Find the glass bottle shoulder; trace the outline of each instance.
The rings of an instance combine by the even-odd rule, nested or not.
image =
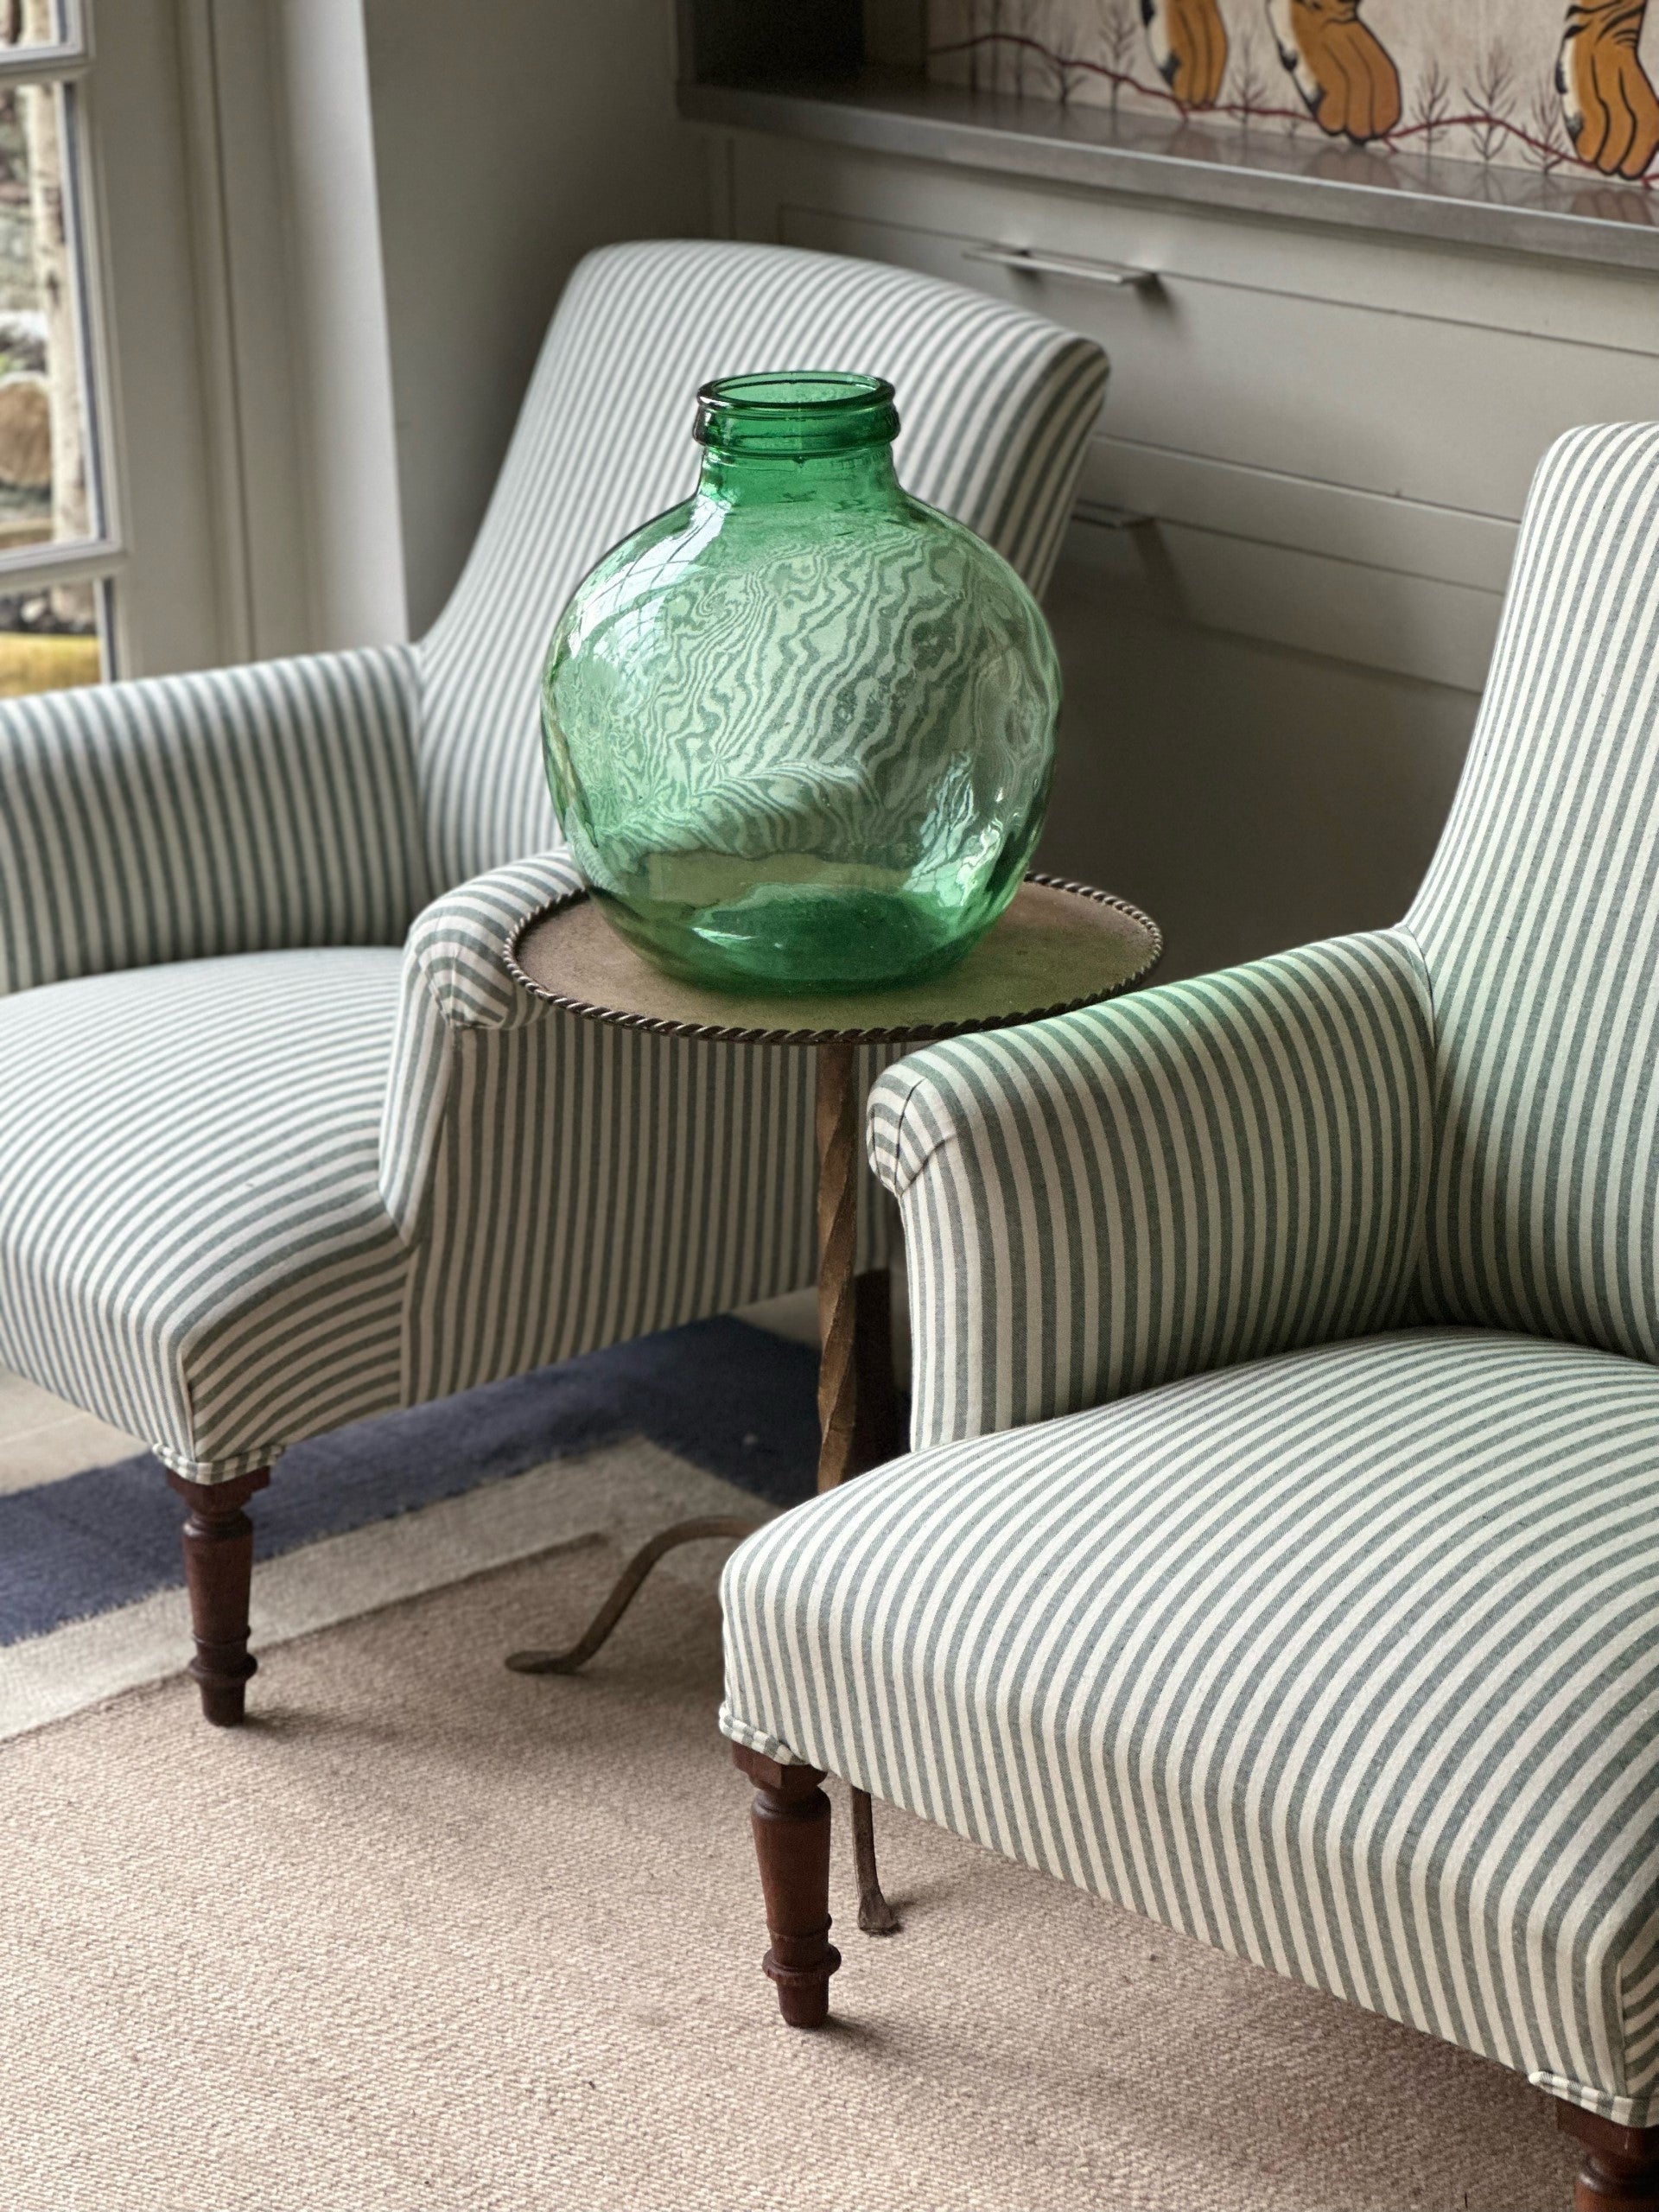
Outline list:
[[[578,588],[558,626],[553,649],[560,656],[622,624],[629,627],[650,609],[653,623],[679,608],[707,623],[722,599],[747,600],[758,587],[791,595],[831,573],[860,576],[874,592],[893,571],[927,579],[931,595],[974,601],[994,623],[1042,629],[1041,617],[1020,577],[995,550],[956,519],[902,492],[878,505],[835,507],[817,499],[723,502],[699,493],[652,519],[601,559]]]

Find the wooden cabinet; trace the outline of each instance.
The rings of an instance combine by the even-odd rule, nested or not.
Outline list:
[[[1084,195],[758,139],[739,142],[737,219],[742,233],[900,264],[1016,300],[1100,340],[1113,361],[1107,408],[1083,487],[1085,502],[1148,515],[1159,533],[1166,588],[1188,620],[1471,690],[1480,687],[1531,468],[1554,436],[1575,423],[1659,413],[1659,310],[1651,278]],[[968,257],[985,241],[1157,272],[1146,289],[1001,268]]]
[[[1070,708],[1049,863],[1104,880],[1168,919],[1176,972],[1319,933],[1398,918],[1437,836],[1490,655],[1531,470],[1555,435],[1583,421],[1659,416],[1659,296],[1649,274],[1156,201],[745,131],[719,149],[726,217],[734,233],[899,264],[1015,300],[1102,341],[1113,374],[1052,606],[1067,665]],[[998,266],[969,257],[985,243],[1157,273],[1143,289]]]

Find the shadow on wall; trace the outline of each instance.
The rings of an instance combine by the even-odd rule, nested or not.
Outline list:
[[[1100,578],[1075,562],[1062,563],[1046,601],[1061,653],[1066,687],[1054,794],[1037,866],[1105,887],[1150,911],[1166,934],[1161,981],[1205,972],[1308,941],[1398,921],[1419,884],[1446,815],[1479,702],[1473,694],[1165,620],[1103,590]]]

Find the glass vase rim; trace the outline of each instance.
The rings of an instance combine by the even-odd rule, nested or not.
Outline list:
[[[717,457],[764,456],[799,459],[890,445],[900,428],[893,387],[885,378],[860,372],[801,369],[743,372],[713,379],[699,388],[695,439]]]

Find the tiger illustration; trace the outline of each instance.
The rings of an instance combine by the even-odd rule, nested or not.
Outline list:
[[[1563,33],[1555,63],[1555,82],[1567,131],[1578,157],[1607,176],[1637,180],[1647,173],[1659,155],[1659,96],[1637,54],[1649,0],[1567,0]],[[1402,111],[1401,73],[1393,56],[1360,11],[1366,0],[1264,0],[1276,52],[1309,116],[1325,134],[1361,145],[1389,137],[1400,124]],[[1152,59],[1165,84],[1185,109],[1203,110],[1222,105],[1230,46],[1220,0],[1138,0]]]
[[[1659,150],[1659,99],[1637,54],[1648,0],[1570,0],[1554,76],[1567,130],[1580,156],[1605,174],[1634,179],[1643,175]]]
[[[1141,16],[1154,66],[1177,99],[1186,108],[1213,107],[1219,96],[1228,60],[1229,42],[1217,0],[1140,0]]]
[[[1344,136],[1357,145],[1386,135],[1401,121],[1402,99],[1400,74],[1389,54],[1359,15],[1360,0],[1267,0],[1268,16],[1281,60],[1314,122],[1331,137]]]
[[[1397,124],[1401,111],[1400,81],[1394,63],[1370,29],[1358,19],[1359,0],[1267,0],[1269,21],[1280,57],[1313,118],[1331,136],[1346,136],[1357,144],[1385,134]],[[1176,99],[1189,110],[1213,107],[1220,99],[1229,53],[1229,41],[1217,0],[1139,0],[1154,64]]]

